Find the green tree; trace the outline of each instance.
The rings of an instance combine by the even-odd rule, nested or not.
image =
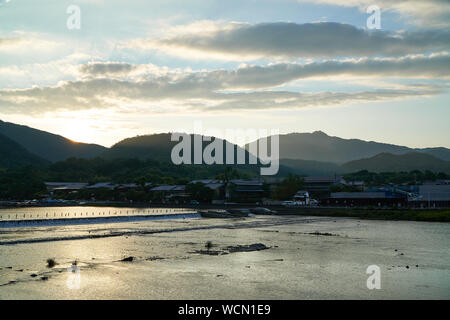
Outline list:
[[[274,198],[278,200],[286,200],[290,199],[294,196],[297,191],[301,190],[304,186],[304,179],[297,175],[293,175],[291,174],[283,180],[276,188],[274,194]]]
[[[214,195],[214,191],[206,186],[202,183],[198,182],[197,183],[193,183],[186,185],[186,192],[190,194],[192,199],[204,202],[211,202],[211,199],[212,201]]]

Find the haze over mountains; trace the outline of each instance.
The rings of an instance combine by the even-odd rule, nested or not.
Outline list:
[[[320,131],[310,133],[296,133],[280,135],[280,174],[294,173],[309,175],[323,175],[367,170],[375,172],[425,170],[450,173],[450,149],[444,148],[430,148],[416,149],[395,145],[355,139],[345,139],[329,136]],[[140,136],[124,139],[110,148],[94,144],[77,143],[58,135],[20,125],[0,121],[0,167],[13,167],[27,164],[44,165],[48,163],[64,160],[72,157],[88,159],[99,157],[106,159],[132,158],[156,160],[162,162],[169,162],[172,147],[178,143],[170,140],[171,135],[167,133]],[[225,158],[226,146],[233,146],[235,153],[242,148],[222,139]],[[248,163],[249,152],[244,151]],[[203,142],[204,147],[210,142]],[[249,149],[247,144],[244,149]]]
[[[419,152],[428,154],[446,161],[450,161],[450,149],[444,148],[431,148],[415,149],[403,146],[356,139],[346,139],[330,136],[320,131],[316,131],[312,133],[292,133],[284,135],[280,135],[279,139],[280,149],[280,159],[297,159],[330,162],[340,164],[347,162],[364,158],[372,157],[381,153],[402,154],[413,152]],[[265,137],[259,140],[266,140]],[[245,148],[248,149],[248,144]],[[270,139],[268,143],[270,146]]]
[[[407,154],[395,155],[388,153],[382,153],[369,158],[351,161],[344,164],[340,167],[342,172],[354,172],[362,170],[367,170],[373,172],[393,172],[406,171],[419,170],[423,171],[428,170],[435,172],[441,171],[446,173],[450,172],[450,162],[442,160],[425,153],[415,152],[405,153]]]
[[[0,121],[0,133],[8,137],[16,142],[32,153],[42,158],[52,162],[64,160],[71,157],[86,158],[86,159],[98,157],[108,149],[99,145],[93,144],[77,143],[61,136],[53,134],[25,126],[6,122]]]

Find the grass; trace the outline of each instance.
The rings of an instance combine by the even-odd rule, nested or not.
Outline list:
[[[205,245],[205,248],[209,251],[213,246],[213,245],[212,241],[207,241]]]
[[[51,258],[50,258],[48,259],[47,260],[47,268],[52,268],[57,264],[55,260]]]

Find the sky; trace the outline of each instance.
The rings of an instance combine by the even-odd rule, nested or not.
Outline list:
[[[195,124],[201,122],[203,129],[224,132],[228,129],[258,129],[277,130],[281,133],[323,131],[329,135],[390,143],[415,147],[450,147],[450,0],[230,0],[226,1],[204,0],[82,0],[62,1],[0,0],[0,120],[22,124],[61,135],[73,140],[110,146],[124,138],[153,133],[178,131],[195,132]],[[374,5],[380,10],[378,20],[375,11],[366,11]]]

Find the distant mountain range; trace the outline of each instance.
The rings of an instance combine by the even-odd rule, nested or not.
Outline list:
[[[443,172],[450,173],[450,162],[439,159],[429,154],[416,152],[399,155],[395,155],[387,153],[382,153],[372,157],[348,162],[340,167],[341,172],[354,172],[362,170],[366,170],[374,172],[394,172],[403,171],[422,170],[420,171],[429,170],[435,172]]]
[[[330,136],[321,131],[317,131],[312,133],[292,133],[279,136],[280,154],[280,159],[295,159],[319,161],[340,164],[355,160],[372,157],[381,153],[402,154],[413,152],[418,152],[425,153],[446,161],[450,161],[450,149],[444,148],[431,148],[415,149],[403,146],[356,139],[346,139]],[[248,144],[244,147],[248,150]],[[263,138],[259,140],[265,140],[268,138]],[[270,145],[270,138],[267,144]]]
[[[108,149],[99,145],[93,144],[77,143],[61,136],[24,126],[6,122],[0,121],[0,133],[21,145],[30,152],[42,158],[52,162],[64,160],[71,157],[86,158],[88,159],[98,157]]]
[[[413,152],[407,154],[397,155],[386,153],[382,153],[372,157],[347,162],[341,165],[334,163],[307,160],[289,159],[281,159],[280,162],[281,165],[290,169],[290,173],[306,175],[325,175],[342,174],[356,172],[362,170],[367,170],[373,172],[393,172],[418,170],[422,171],[429,170],[435,172],[441,172],[450,173],[450,162],[442,160],[425,153]]]
[[[450,149],[444,148],[430,148],[416,149],[395,145],[355,139],[344,139],[337,137],[332,137],[320,131],[310,133],[296,133],[280,135],[280,174],[294,173],[309,175],[325,175],[366,170],[375,172],[396,171],[426,170],[450,173]],[[125,139],[108,148],[94,144],[77,143],[58,135],[20,125],[0,121],[0,167],[12,167],[27,164],[44,164],[64,160],[72,157],[89,159],[99,157],[107,159],[130,158],[149,159],[165,162],[170,161],[171,150],[178,142],[170,140],[171,134],[167,133],[139,136]],[[218,139],[223,143],[225,157],[226,146],[232,146],[235,151],[235,159],[237,150],[245,151],[247,164],[249,155],[249,144],[244,149],[225,140]],[[204,147],[210,142],[203,142]],[[268,143],[270,149],[270,139]]]

